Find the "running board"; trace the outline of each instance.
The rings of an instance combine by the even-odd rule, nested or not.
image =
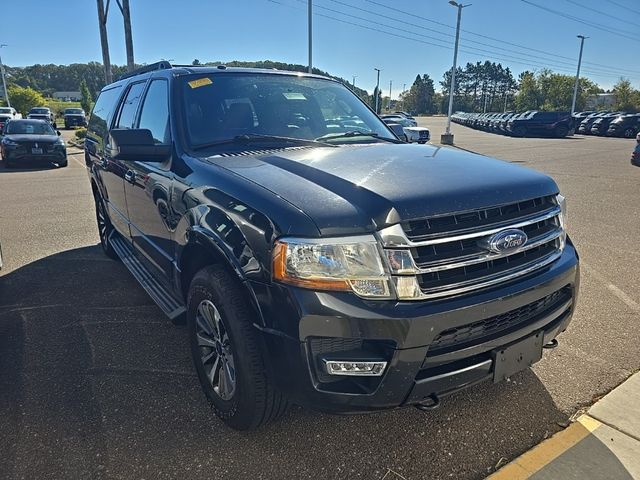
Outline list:
[[[184,304],[178,299],[165,287],[155,279],[148,269],[136,256],[130,244],[114,231],[109,238],[109,242],[124,264],[143,288],[165,314],[174,322],[182,315],[186,312]]]

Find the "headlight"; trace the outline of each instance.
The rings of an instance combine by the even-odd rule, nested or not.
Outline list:
[[[392,298],[388,275],[383,266],[376,239],[372,235],[330,239],[306,239],[284,238],[277,241],[273,253],[273,276],[275,280],[300,287],[318,290],[353,291],[356,295],[367,298]]]
[[[18,146],[18,143],[8,139],[5,139],[3,142],[4,145],[10,147],[14,147]]]

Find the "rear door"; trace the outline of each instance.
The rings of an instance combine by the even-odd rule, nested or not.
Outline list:
[[[173,176],[170,170],[171,160],[164,163],[154,163],[142,161],[133,161],[124,159],[122,163],[125,170],[125,190],[133,244],[140,253],[170,281],[172,272],[173,262],[172,233],[175,229],[176,215],[172,213],[171,204],[172,182]],[[167,79],[153,79],[150,83],[145,95],[135,127],[150,130],[156,144],[172,144],[169,119],[169,87]]]

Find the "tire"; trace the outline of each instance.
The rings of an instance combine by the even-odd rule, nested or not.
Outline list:
[[[281,393],[274,389],[265,374],[266,368],[261,352],[258,335],[254,326],[255,316],[237,280],[220,265],[204,267],[196,274],[190,285],[187,302],[187,319],[192,357],[202,388],[215,414],[230,427],[237,430],[253,430],[282,416],[286,411],[288,403]]]
[[[66,159],[61,162],[60,162],[57,164],[59,168],[63,168],[68,166],[68,159],[64,158]]]
[[[525,136],[527,132],[525,127],[521,126],[518,126],[514,128],[512,132],[514,136],[519,137],[523,137]]]
[[[635,130],[632,128],[628,128],[624,130],[623,135],[624,138],[633,138],[636,134]]]
[[[96,218],[101,245],[102,249],[106,256],[114,260],[119,260],[119,257],[113,248],[109,240],[110,236],[114,230],[101,199],[94,195],[96,211]]]
[[[569,130],[566,126],[562,125],[559,125],[555,127],[554,131],[554,135],[559,138],[563,138],[567,136],[569,132]]]

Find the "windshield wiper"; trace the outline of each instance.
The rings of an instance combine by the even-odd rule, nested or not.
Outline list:
[[[315,139],[316,141],[325,140],[332,140],[341,138],[364,137],[369,137],[384,141],[395,143],[404,143],[399,140],[394,139],[386,137],[381,137],[378,133],[370,132],[365,132],[354,130],[340,133],[333,133],[322,136]]]
[[[220,145],[249,143],[263,141],[274,141],[307,145],[325,146],[336,147],[335,145],[312,139],[305,139],[293,137],[261,134],[244,134],[242,135],[238,135],[232,138],[215,141],[194,146],[192,150],[199,150]]]

